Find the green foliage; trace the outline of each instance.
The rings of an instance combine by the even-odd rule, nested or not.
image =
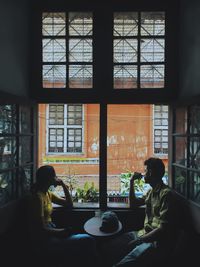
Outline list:
[[[80,200],[84,202],[94,202],[98,201],[98,192],[94,185],[94,182],[91,183],[91,184],[87,182],[86,181],[83,188],[78,188],[77,187],[75,196],[74,201],[76,201]]]
[[[0,175],[0,189],[5,189],[8,185],[7,181]]]
[[[130,179],[133,174],[132,172],[128,171],[125,173],[121,173],[121,194],[124,195],[128,193],[129,193],[130,185]],[[143,179],[137,179],[135,180],[134,181],[134,187],[136,192],[143,192],[144,190],[144,183],[145,183]]]

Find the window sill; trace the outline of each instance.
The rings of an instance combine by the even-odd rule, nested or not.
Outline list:
[[[87,210],[90,209],[94,210],[95,209],[99,209],[99,203],[73,203],[73,210],[80,209],[84,210],[87,209]],[[141,209],[145,208],[145,206],[135,207],[137,208],[131,209],[130,209],[129,204],[125,203],[117,203],[111,202],[113,203],[108,203],[108,209],[121,209],[128,210],[126,209],[130,210],[138,209],[142,208]],[[62,206],[55,204],[53,204],[53,208],[57,209],[62,208]]]

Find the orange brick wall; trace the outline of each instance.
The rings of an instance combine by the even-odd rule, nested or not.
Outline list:
[[[143,171],[143,161],[153,155],[153,149],[152,136],[153,132],[152,127],[152,105],[108,105],[108,134],[107,138],[108,164],[108,175],[117,175],[128,170],[135,171]],[[56,158],[57,159],[87,159],[87,160],[99,158],[99,105],[93,104],[84,105],[84,149],[82,154],[72,155],[46,154],[46,104],[39,104],[39,147],[38,151],[39,165],[48,164],[43,158],[47,157],[50,159]],[[91,164],[86,163],[76,164],[72,162],[71,164],[55,163],[48,163],[55,167],[57,174],[61,175],[65,175],[69,173],[69,171],[77,175],[90,175],[99,176],[99,164]],[[164,159],[165,165],[167,165],[167,159]]]

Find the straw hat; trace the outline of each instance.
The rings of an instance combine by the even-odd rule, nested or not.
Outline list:
[[[93,236],[101,237],[105,236],[110,236],[114,235],[118,233],[122,230],[122,225],[117,216],[115,212],[111,211],[107,211],[102,214],[102,215],[98,217],[94,217],[90,219],[86,222],[84,226],[84,230],[89,234]]]

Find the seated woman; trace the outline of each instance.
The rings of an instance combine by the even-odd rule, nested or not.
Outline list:
[[[29,203],[29,228],[30,236],[34,249],[38,252],[42,252],[43,255],[53,256],[51,261],[55,260],[57,263],[65,264],[62,266],[79,266],[84,263],[87,266],[95,266],[96,256],[95,240],[90,236],[86,234],[74,234],[67,228],[57,228],[55,224],[52,221],[51,215],[53,210],[52,203],[58,204],[68,208],[72,208],[73,204],[68,188],[62,180],[57,178],[54,168],[48,165],[46,165],[39,168],[36,173],[36,182],[33,186]],[[49,191],[50,186],[61,186],[65,194],[65,198],[62,198]]]

